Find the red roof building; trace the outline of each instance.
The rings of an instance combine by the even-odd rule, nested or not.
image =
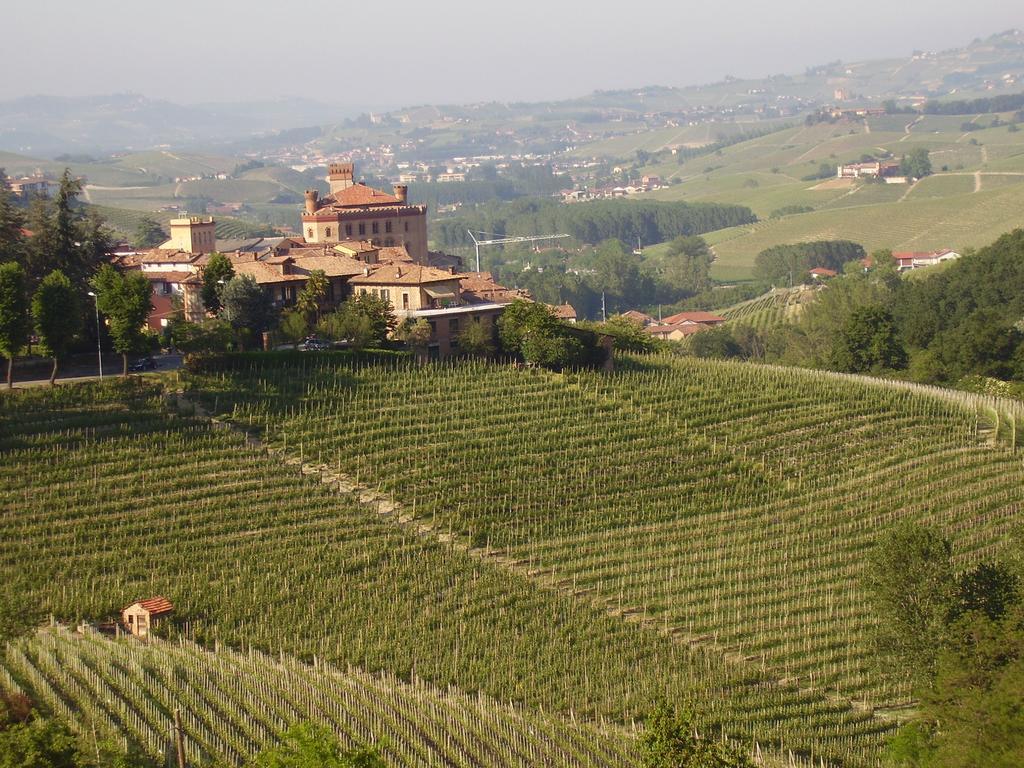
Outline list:
[[[152,629],[168,617],[174,610],[173,604],[163,596],[155,596],[144,600],[136,601],[122,610],[122,622],[129,632],[137,637],[144,638],[149,636]]]

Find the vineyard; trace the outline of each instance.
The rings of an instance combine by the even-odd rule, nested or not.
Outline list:
[[[351,364],[331,355],[268,361],[244,355],[185,381],[190,399],[169,406],[154,385],[105,384],[20,394],[0,400],[0,569],[14,613],[70,621],[103,619],[141,595],[166,594],[175,601],[180,629],[188,638],[398,677],[594,723],[631,724],[662,696],[694,706],[702,728],[759,748],[844,766],[874,765],[894,721],[875,712],[908,702],[906,681],[873,665],[867,642],[870,620],[859,578],[865,551],[895,519],[931,520],[953,533],[961,566],[994,549],[1019,514],[1023,469],[1017,449],[1022,408],[998,400],[812,372],[665,357],[628,360],[615,375],[549,373],[476,362],[432,366]],[[192,416],[196,401],[249,434]]]
[[[777,326],[797,321],[805,307],[817,298],[817,288],[813,286],[799,286],[791,289],[774,289],[763,295],[722,310],[721,315],[733,324],[750,326],[760,331],[767,331]]]
[[[108,383],[17,393],[0,401],[0,577],[6,586],[0,617],[24,616],[23,630],[52,616],[69,624],[106,619],[140,595],[165,594],[175,602],[177,622],[187,636],[203,643],[220,643],[413,679],[589,721],[613,720],[625,724],[645,715],[660,696],[688,703],[698,711],[701,727],[765,749],[786,747],[828,757],[873,740],[880,726],[845,704],[766,679],[708,649],[677,641],[654,626],[639,626],[565,590],[558,589],[404,525],[396,525],[350,495],[339,494],[279,458],[254,449],[242,435],[169,411],[154,385]],[[416,372],[381,369],[373,375],[411,383]],[[353,373],[331,370],[335,384],[349,379]]]
[[[311,720],[333,729],[347,746],[379,743],[390,766],[513,766],[618,767],[636,764],[632,734],[624,729],[592,727],[452,690],[440,690],[417,679],[408,684],[390,675],[370,675],[354,669],[341,670],[324,663],[308,665],[286,656],[272,657],[258,651],[205,650],[188,641],[171,642],[106,639],[91,631],[80,635],[56,626],[10,645],[0,660],[0,687],[27,693],[63,716],[86,739],[128,735],[155,756],[167,758],[174,754],[170,740],[173,709],[181,708],[187,760],[194,766],[216,759],[237,765],[273,742],[294,722]]]
[[[90,209],[95,210],[116,233],[130,239],[134,237],[141,222],[145,219],[152,219],[163,225],[166,231],[171,218],[176,218],[176,214],[152,212],[100,205],[91,205]],[[239,219],[228,217],[216,217],[216,238],[221,239],[239,239],[252,237],[265,236],[271,232],[267,227]]]
[[[393,495],[411,516],[559,586],[567,594],[648,626],[679,642],[713,651],[756,672],[834,701],[854,701],[860,712],[907,702],[905,681],[876,671],[866,641],[866,600],[857,582],[864,553],[884,527],[899,518],[926,519],[956,531],[962,563],[996,544],[1019,512],[1023,467],[1006,440],[1014,440],[1021,412],[979,400],[942,398],[927,392],[825,376],[740,365],[665,359],[607,378],[594,375],[553,376],[488,366],[396,371],[311,366],[304,374],[259,367],[220,374],[201,383],[223,411],[309,463],[338,468]],[[875,742],[849,738],[848,757],[869,762]]]

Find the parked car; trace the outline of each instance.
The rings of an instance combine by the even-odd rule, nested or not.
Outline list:
[[[147,356],[136,361],[129,365],[129,371],[136,372],[140,372],[150,370],[154,370],[158,367],[156,361],[151,357]]]
[[[314,337],[307,337],[303,343],[299,345],[299,349],[303,351],[325,351],[332,348],[331,342]]]

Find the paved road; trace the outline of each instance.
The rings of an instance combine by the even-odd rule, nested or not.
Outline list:
[[[80,368],[74,368],[66,371],[58,371],[57,383],[61,384],[97,380],[101,378],[98,374],[84,374]],[[164,372],[178,369],[181,365],[181,355],[155,355],[154,360],[158,363],[155,372]],[[24,381],[14,381],[14,389],[49,385],[49,378]],[[115,378],[120,376],[122,370],[119,359],[116,365],[112,366],[105,361],[104,367],[104,378]],[[93,370],[97,369],[93,365]]]

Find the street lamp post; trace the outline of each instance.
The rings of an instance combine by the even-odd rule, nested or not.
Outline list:
[[[99,378],[103,380],[101,330],[98,307],[98,298],[95,292],[89,291],[88,295],[94,299],[96,314],[97,342],[97,346],[99,373]]]

